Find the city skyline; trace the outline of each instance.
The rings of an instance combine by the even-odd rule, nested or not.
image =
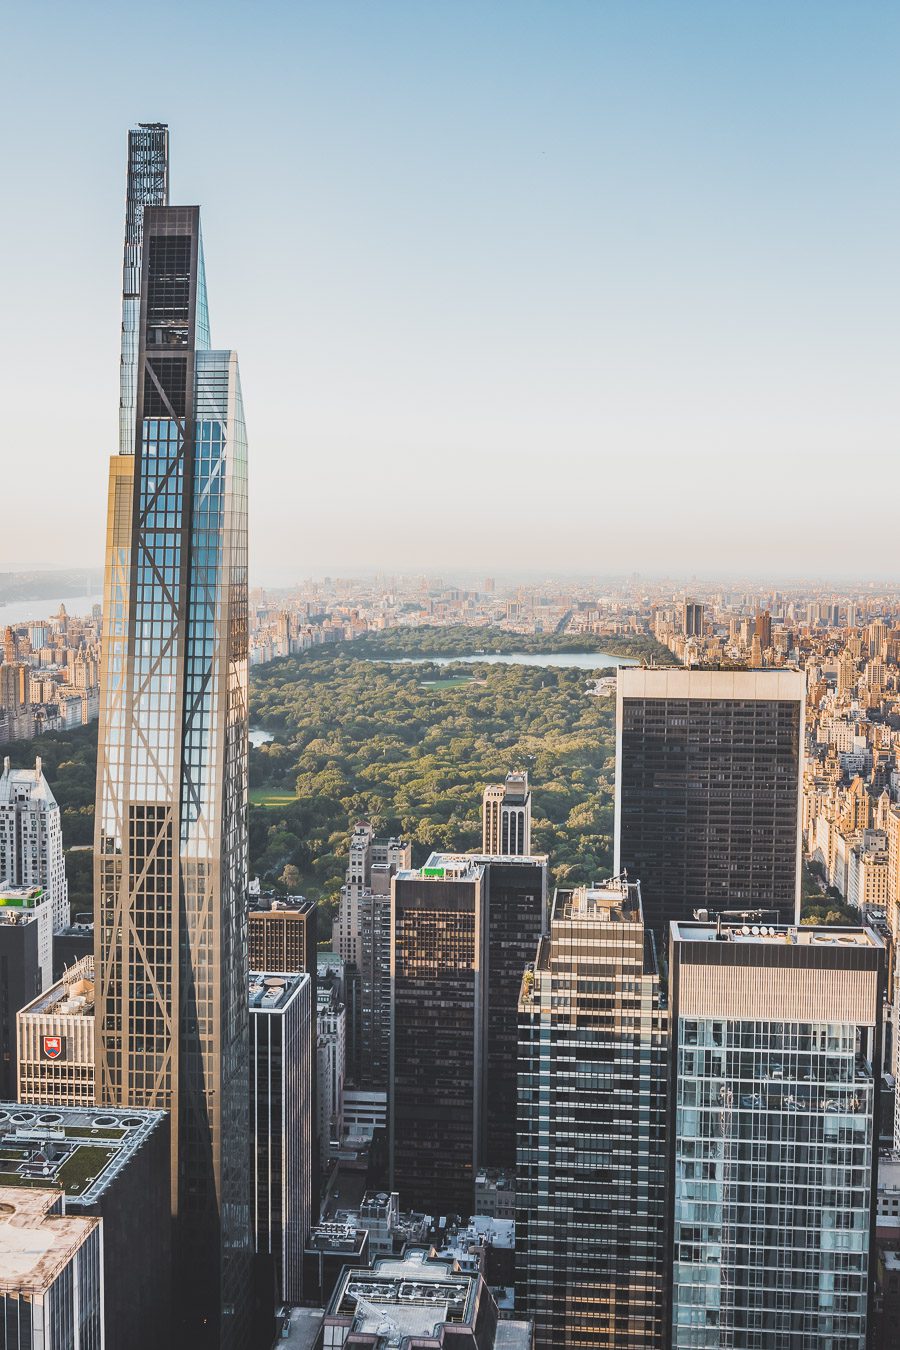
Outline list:
[[[6,96],[14,109],[34,104],[22,77],[39,60],[46,92],[8,151],[8,176],[28,179],[29,213],[10,213],[0,228],[11,269],[3,365],[19,395],[6,430],[25,463],[40,461],[47,481],[43,546],[48,562],[69,562],[102,535],[100,462],[116,439],[111,363],[125,125],[167,120],[180,145],[177,199],[202,202],[214,229],[210,276],[230,280],[219,301],[222,328],[242,333],[243,362],[256,391],[253,431],[258,467],[251,507],[254,581],[376,561],[385,568],[447,567],[461,554],[494,569],[499,557],[531,567],[537,550],[558,571],[593,569],[597,552],[635,551],[639,569],[746,569],[844,571],[845,501],[832,482],[859,462],[894,476],[898,404],[893,391],[897,189],[882,167],[891,161],[898,97],[893,76],[900,18],[889,5],[826,4],[811,10],[703,5],[644,7],[536,4],[515,13],[493,4],[446,9],[395,2],[373,7],[262,5],[248,26],[226,2],[211,32],[200,7],[176,14],[184,42],[170,51],[164,23],[139,37],[147,62],[131,63],[138,14],[107,24],[105,5],[20,11],[11,19]],[[61,330],[79,330],[79,348],[58,375],[58,399],[32,417],[43,375],[35,356],[51,309]],[[898,575],[887,530],[864,531],[855,570]],[[372,545],[370,503],[397,493],[422,504]],[[79,222],[78,269],[46,233],[62,199]],[[200,95],[184,64],[197,46],[208,52],[218,79]],[[28,537],[27,512],[15,510],[6,535],[9,567]],[[89,41],[96,55],[88,88],[70,55],[74,41]],[[58,126],[78,98],[83,129],[62,148]],[[445,538],[433,527],[436,512],[455,521]],[[640,550],[634,550],[634,503],[640,503]],[[265,248],[245,248],[263,230]]]

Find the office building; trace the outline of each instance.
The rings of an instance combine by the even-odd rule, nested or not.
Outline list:
[[[358,823],[351,836],[345,885],[342,887],[338,913],[333,926],[333,949],[355,970],[356,999],[348,1002],[348,1059],[354,1080],[361,1089],[386,1092],[388,1079],[390,1008],[391,879],[398,869],[408,869],[411,864],[411,844],[399,838],[377,839],[368,823]]]
[[[17,1100],[22,1103],[57,1106],[93,1106],[95,1102],[95,1041],[94,958],[91,954],[68,968],[63,977],[19,1011],[17,1016],[18,1074]]]
[[[15,1100],[17,1088],[17,1039],[16,1020],[19,1009],[29,1003],[51,984],[52,969],[53,915],[51,902],[38,887],[14,888],[0,887],[0,1098]]]
[[[312,988],[315,992],[317,976],[317,908],[315,902],[301,896],[291,897],[260,896],[251,898],[248,911],[248,939],[250,968],[256,970],[276,970],[310,975]]]
[[[172,1119],[171,1196],[175,1246],[177,1345],[227,1350],[247,1344],[252,1249],[248,1176],[247,837],[247,446],[236,353],[211,350],[199,208],[167,206],[166,129],[153,125],[130,133],[122,336],[122,442],[110,465],[95,846],[95,912],[98,1099],[105,1104],[166,1109]]]
[[[97,1350],[105,1344],[102,1296],[102,1226],[100,1220],[65,1213],[60,1195],[0,1185],[0,1326],[4,1333],[4,1345],[13,1350]]]
[[[341,1274],[326,1311],[323,1328],[323,1350],[339,1350],[346,1344],[380,1350],[393,1346],[456,1347],[461,1350],[531,1350],[531,1328],[526,1322],[510,1320],[501,1322],[495,1299],[480,1273],[463,1271],[455,1259],[424,1248],[409,1248],[403,1256],[377,1259],[369,1269],[347,1269]]]
[[[519,1141],[516,1180],[516,1309],[534,1321],[536,1347],[609,1346],[626,1350],[663,1345],[662,1301],[664,1282],[666,1024],[652,936],[643,926],[639,885],[615,879],[598,886],[556,892],[548,935],[541,939],[533,965],[523,976],[519,1006]]]
[[[59,807],[43,773],[41,757],[36,758],[34,769],[12,770],[7,756],[0,779],[0,885],[41,887],[52,903],[54,931],[68,927],[70,918]]]
[[[527,772],[511,772],[506,774],[505,783],[489,785],[484,789],[482,807],[482,823],[483,827],[482,852],[486,854],[510,856],[528,856],[531,852],[531,797]]]
[[[346,1009],[338,997],[335,985],[331,981],[319,984],[317,995],[317,1071],[316,1079],[317,1095],[319,1156],[324,1159],[335,1155],[340,1146],[344,1130],[344,1088],[346,1073]]]
[[[427,859],[426,872],[474,864],[483,869],[483,899],[487,939],[482,991],[486,1036],[485,1053],[484,1144],[480,1163],[493,1168],[515,1168],[516,1152],[518,1005],[523,970],[533,959],[539,937],[547,930],[548,855],[532,855],[522,858],[483,854],[461,855],[436,852]]]
[[[703,605],[690,599],[684,599],[682,606],[682,635],[687,638],[696,637],[702,637],[704,632],[704,614]]]
[[[327,1306],[337,1283],[347,1267],[365,1267],[369,1264],[368,1233],[350,1221],[323,1221],[315,1226],[309,1236],[304,1253],[303,1282],[307,1300],[319,1307]]]
[[[311,1002],[312,983],[308,974],[280,973],[251,973],[249,986],[253,1220],[257,1256],[271,1261],[280,1300],[299,1304],[303,1298],[303,1251],[314,1217],[312,1210],[315,1125],[313,1083],[315,1048],[314,1013]]]
[[[731,1347],[735,1350],[804,1350],[809,1346],[865,1350],[870,1322],[876,1204],[876,1105],[886,950],[873,930],[691,922],[672,924],[669,961],[670,1037],[668,1227],[672,1239],[668,1300],[672,1350]]]
[[[617,675],[615,870],[641,882],[645,924],[663,935],[669,922],[691,918],[696,908],[774,911],[786,923],[798,918],[801,870],[802,751],[804,732],[805,678],[801,672],[784,669],[757,671],[619,668]]]
[[[93,922],[78,921],[53,934],[52,947],[52,981],[60,981],[68,968],[87,956],[94,956],[94,929]]]
[[[50,1111],[8,1101],[0,1103],[0,1187],[16,1209],[27,1196],[49,1209],[34,1212],[55,1213],[54,1205],[86,1230],[95,1228],[103,1235],[96,1281],[107,1346],[141,1350],[157,1350],[170,1342],[171,1226],[168,1191],[169,1123],[164,1112],[54,1106]],[[23,1224],[29,1235],[21,1238],[37,1258],[47,1235],[42,1223],[33,1229]],[[4,1248],[4,1217],[0,1203],[0,1288],[9,1269]],[[34,1339],[35,1350],[52,1344],[68,1350],[78,1341]],[[76,1308],[83,1314],[86,1289],[76,1294]],[[83,1339],[84,1350],[96,1350],[101,1340]],[[49,1298],[51,1320],[56,1319],[56,1290]],[[19,1348],[20,1341],[3,1342]]]
[[[484,908],[484,867],[467,858],[454,865],[399,871],[392,881],[392,939],[391,956],[392,1006],[389,1109],[390,1189],[399,1191],[401,1206],[433,1213],[469,1215],[472,1211],[474,1176],[483,1151],[485,1039],[484,977],[487,939]]]

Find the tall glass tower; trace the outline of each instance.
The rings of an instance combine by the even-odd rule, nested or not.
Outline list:
[[[166,128],[154,126],[130,133],[126,221],[120,452],[111,460],[105,582],[101,716],[98,759],[95,890],[99,1099],[106,1104],[166,1108],[171,1120],[171,1184],[176,1280],[176,1345],[240,1348],[247,1343],[250,1275],[247,957],[245,901],[247,874],[247,545],[246,438],[236,354],[211,350],[198,208],[167,206]]]

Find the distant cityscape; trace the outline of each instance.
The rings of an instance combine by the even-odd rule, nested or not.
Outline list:
[[[118,452],[111,457],[104,601],[85,616],[58,612],[5,625],[0,697],[0,1325],[15,1350],[269,1350],[277,1344],[407,1350],[668,1347],[672,1350],[892,1350],[900,1327],[900,1127],[897,945],[900,940],[900,590],[698,586],[644,580],[457,584],[434,577],[325,578],[275,592],[248,588],[247,441],[237,354],[211,345],[199,207],[169,205],[169,128],[151,122],[128,133]],[[589,740],[614,706],[614,798],[610,874],[557,877],[534,827],[535,770],[496,747],[496,779],[481,784],[481,847],[457,846],[452,803],[463,756],[447,749],[435,791],[448,803],[439,840],[381,829],[362,796],[333,847],[342,860],[330,941],[320,941],[320,904],[300,893],[288,863],[274,885],[250,874],[251,831],[292,833],[250,809],[250,668],[313,663],[326,643],[397,662],[453,658],[462,633],[473,657],[587,656],[577,734]],[[60,810],[40,747],[98,721],[92,915],[72,913]],[[321,727],[322,796],[333,790],[338,752]]]

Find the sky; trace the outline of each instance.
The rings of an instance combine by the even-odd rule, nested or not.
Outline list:
[[[2,436],[0,570],[102,563],[109,455],[115,451],[126,129],[140,121],[169,122],[172,203],[201,203],[213,345],[238,349],[250,441],[251,581],[272,585],[323,572],[413,571],[718,573],[899,576],[900,419],[897,322],[900,311],[900,7],[894,1],[484,0],[155,1],[152,5],[47,0],[5,8],[0,71],[4,208],[0,215]]]

